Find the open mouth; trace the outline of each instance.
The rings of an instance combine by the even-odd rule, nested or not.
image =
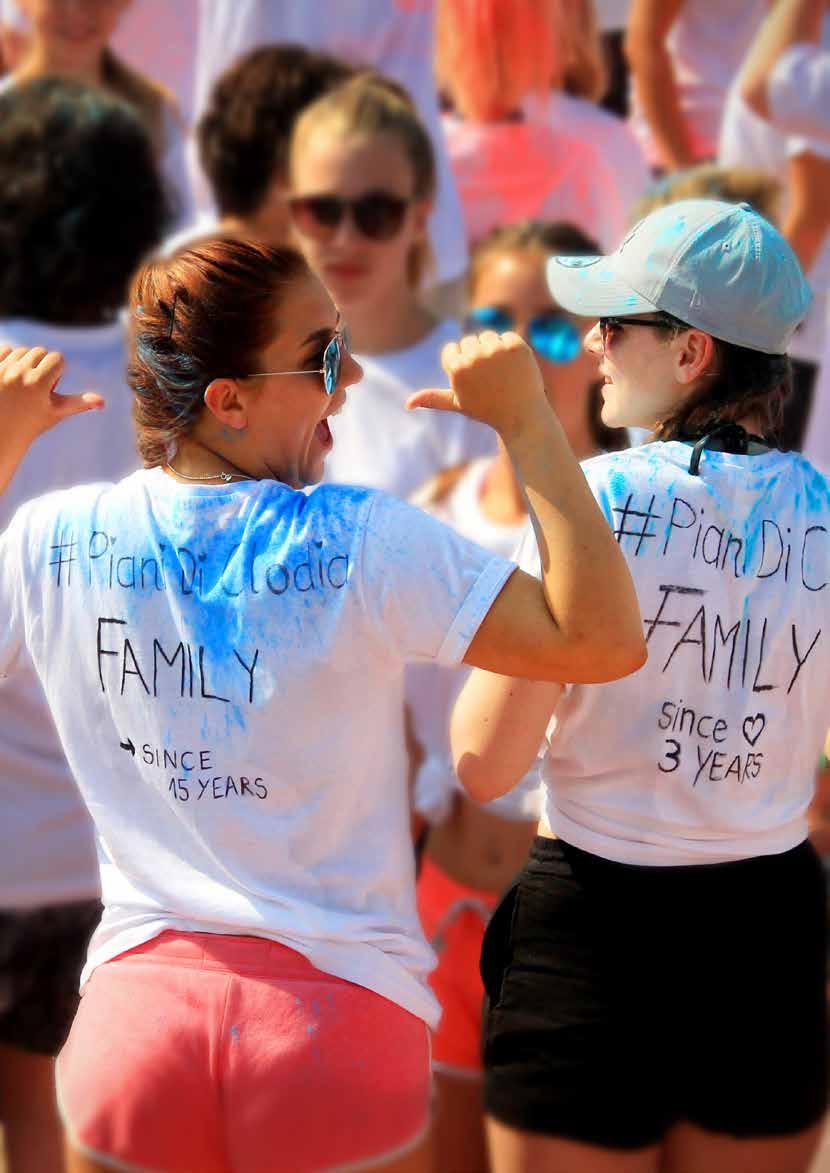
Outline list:
[[[319,441],[324,447],[329,448],[333,445],[333,436],[327,418],[322,418],[315,427],[315,434]]]

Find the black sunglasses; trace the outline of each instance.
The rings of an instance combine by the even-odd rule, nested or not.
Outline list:
[[[613,342],[615,334],[622,331],[625,326],[636,326],[672,330],[680,330],[684,328],[682,324],[669,318],[661,318],[647,319],[640,317],[605,316],[599,318],[599,326],[603,348],[604,350]]]
[[[351,217],[353,224],[362,235],[369,239],[378,241],[391,239],[400,231],[410,200],[394,193],[379,190],[367,192],[353,200],[327,194],[288,197],[288,204],[290,215],[295,228],[302,234],[315,239],[324,240],[332,236],[347,215]]]

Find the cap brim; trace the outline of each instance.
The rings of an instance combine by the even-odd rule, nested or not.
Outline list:
[[[659,308],[634,291],[615,271],[613,256],[560,256],[556,255],[548,260],[546,269],[548,285],[555,300],[566,310],[579,316],[596,318],[604,316],[632,315],[655,312]]]

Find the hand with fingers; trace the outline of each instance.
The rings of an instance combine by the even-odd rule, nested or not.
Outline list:
[[[104,407],[105,403],[101,396],[91,392],[68,396],[57,394],[56,389],[64,368],[64,356],[41,347],[13,349],[0,346],[0,414],[3,424],[0,434],[0,494],[4,491],[16,469],[36,438],[70,416]]]
[[[518,334],[510,332],[501,335],[487,331],[477,336],[467,336],[443,347],[442,364],[449,377],[450,389],[425,389],[412,394],[407,403],[408,410],[423,407],[460,413],[491,426],[506,440],[541,412],[550,413],[538,366],[531,350]]]
[[[65,396],[56,393],[56,388],[65,367],[62,354],[41,347],[12,349],[3,346],[0,350],[0,408],[10,430],[20,439],[32,440],[69,416],[104,407],[102,396],[90,392],[79,395]]]

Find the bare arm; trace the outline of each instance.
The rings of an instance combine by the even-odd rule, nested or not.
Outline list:
[[[15,472],[31,445],[38,436],[69,416],[104,406],[103,398],[93,393],[71,396],[57,395],[55,390],[64,368],[64,358],[56,352],[48,352],[43,348],[4,348],[0,349],[0,413],[4,422],[0,438],[0,495],[6,490]]]
[[[770,118],[767,88],[770,76],[775,65],[785,52],[797,44],[816,43],[820,40],[823,14],[826,8],[826,0],[778,0],[763,23],[742,67],[739,85],[741,95],[746,103],[763,118]]]
[[[542,582],[518,570],[509,578],[469,646],[465,662],[489,671],[533,680],[598,682],[626,675],[645,663],[646,653],[637,599],[627,564],[545,397],[541,377],[531,351],[517,335],[485,333],[445,347],[443,359],[453,390],[425,390],[412,396],[408,404],[463,412],[494,427],[502,438],[527,501],[541,558]]]
[[[624,47],[637,97],[660,155],[660,165],[670,171],[688,166],[695,162],[688,127],[680,103],[672,61],[666,46],[666,38],[687,0],[633,0]]]
[[[808,152],[790,158],[788,165],[790,200],[781,230],[795,252],[804,271],[808,272],[819,252],[830,229],[830,200],[826,194],[830,189],[830,159]]]
[[[478,801],[489,801],[507,792],[528,772],[536,756],[562,691],[562,685],[522,680],[476,670],[470,676],[458,698],[452,714],[450,730],[454,764],[458,778],[469,794]]]

